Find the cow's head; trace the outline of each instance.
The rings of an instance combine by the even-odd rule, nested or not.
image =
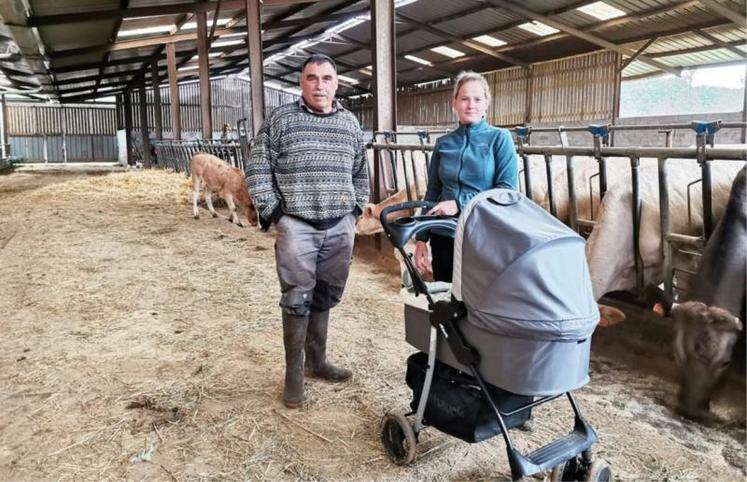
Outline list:
[[[690,418],[703,419],[709,417],[710,399],[731,362],[733,349],[743,325],[739,318],[724,309],[693,301],[680,304],[673,304],[670,311],[675,330],[675,338],[673,344],[674,355],[680,372],[680,385],[678,399],[678,406],[682,414]]]
[[[361,235],[372,235],[378,233],[383,232],[383,228],[380,221],[375,204],[369,203],[364,207],[363,212],[356,226],[356,234]]]
[[[251,226],[257,226],[258,222],[258,215],[255,207],[247,189],[244,183],[237,193],[237,199],[238,203],[242,208],[247,219]]]

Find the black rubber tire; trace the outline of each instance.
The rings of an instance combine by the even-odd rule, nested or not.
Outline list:
[[[570,464],[570,460],[557,465],[552,469],[550,476],[550,482],[559,482],[573,480],[572,474],[568,474],[571,470]]]
[[[414,431],[412,426],[405,416],[399,413],[390,413],[386,414],[382,420],[381,427],[381,436],[382,442],[392,462],[398,465],[402,466],[410,464],[415,459],[417,452],[417,442]]]
[[[612,482],[612,472],[609,464],[601,460],[597,460],[592,462],[592,463],[587,470],[583,480],[587,482]]]

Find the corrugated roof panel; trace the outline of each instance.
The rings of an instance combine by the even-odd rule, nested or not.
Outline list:
[[[84,28],[80,28],[80,24],[53,25],[49,26],[39,27],[39,32],[42,39],[50,51],[56,51],[81,48],[82,47],[106,44],[108,39],[112,33],[114,28],[114,21],[99,21],[86,23]]]
[[[78,0],[74,1],[46,0],[30,0],[29,3],[35,15],[51,15],[58,14],[81,13],[101,10],[120,9],[119,0]]]
[[[419,31],[415,31],[397,39],[397,51],[402,52],[419,51],[430,45],[442,43],[448,43],[449,41],[443,38],[427,32]]]
[[[420,0],[411,4],[398,8],[397,11],[422,21],[429,20],[437,20],[446,16],[450,16],[460,12],[471,8],[475,6],[475,2],[468,0],[451,0],[446,2],[429,0]]]
[[[544,12],[553,11],[565,7],[570,4],[575,3],[574,1],[564,0],[524,0],[521,5],[526,8],[534,11],[539,13]]]
[[[658,71],[655,67],[649,65],[638,61],[635,61],[631,63],[624,69],[622,74],[624,78],[627,77],[632,77],[646,74]]]
[[[747,42],[745,35],[743,30],[738,28],[736,25],[731,24],[725,26],[709,29],[704,30],[715,37],[727,42],[740,42],[744,43]]]
[[[452,33],[465,35],[479,32],[494,31],[498,29],[502,26],[520,20],[520,18],[508,11],[496,9],[486,9],[479,12],[438,25],[435,27],[448,29]]]
[[[538,36],[523,29],[517,27],[505,30],[499,32],[494,35],[510,44],[518,44],[542,38]]]

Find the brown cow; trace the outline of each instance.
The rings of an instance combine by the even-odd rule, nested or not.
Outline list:
[[[370,203],[366,205],[361,217],[356,226],[356,235],[372,235],[384,231],[379,218],[383,208],[408,201],[407,192],[404,188],[401,190],[377,204]],[[414,210],[392,212],[388,217],[388,221],[404,216],[410,216],[414,215]],[[416,193],[415,186],[410,184],[409,189],[409,193]]]
[[[231,213],[230,221],[237,225],[243,226],[236,212],[236,203],[242,208],[247,219],[252,226],[256,226],[258,221],[257,214],[248,192],[243,171],[237,168],[233,168],[224,161],[215,156],[201,152],[194,155],[191,161],[191,172],[193,188],[193,214],[195,219],[199,218],[197,203],[201,192],[204,188],[206,203],[209,211],[214,218],[218,216],[212,204],[212,193],[216,194],[225,200]]]

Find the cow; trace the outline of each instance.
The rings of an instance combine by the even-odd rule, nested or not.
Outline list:
[[[595,226],[587,242],[586,251],[595,299],[598,299],[608,292],[620,290],[632,290],[636,288],[635,262],[633,244],[632,203],[631,177],[628,173],[611,182],[601,205]],[[639,228],[640,235],[639,249],[644,270],[644,283],[658,285],[664,279],[659,205],[658,176],[655,164],[642,164],[640,171],[640,188],[641,204]],[[671,227],[674,232],[698,236],[702,228],[702,199],[700,186],[692,190],[692,222],[688,219],[687,198],[687,184],[700,178],[700,167],[695,160],[670,160],[668,170]],[[712,203],[715,220],[720,217],[727,200],[731,184],[742,164],[734,162],[712,162]]]
[[[415,185],[411,185],[406,189],[402,189],[377,204],[370,203],[366,205],[360,218],[356,226],[356,235],[371,235],[383,232],[383,228],[380,221],[380,214],[386,207],[401,203],[408,201],[408,197],[407,192],[409,191],[414,199],[416,195]],[[405,210],[392,213],[387,217],[388,222],[402,216],[410,216],[414,215],[414,210]]]
[[[745,345],[744,334],[745,304],[747,300],[747,184],[746,168],[742,168],[732,186],[724,214],[707,242],[690,292],[685,294],[686,301],[682,303],[664,303],[657,306],[657,313],[671,315],[675,331],[673,350],[680,373],[678,408],[683,415],[698,420],[710,421],[710,399],[732,360],[735,344],[741,348],[738,352],[743,362]],[[737,345],[741,333],[741,342]]]
[[[217,157],[206,153],[198,152],[191,158],[191,171],[193,190],[193,215],[195,219],[199,219],[198,206],[200,192],[204,190],[206,203],[210,214],[214,217],[218,216],[212,204],[212,192],[224,199],[229,208],[231,214],[229,221],[239,226],[243,226],[236,211],[236,203],[242,208],[247,219],[252,226],[256,226],[258,221],[257,213],[248,192],[243,171],[232,167],[224,161]]]

